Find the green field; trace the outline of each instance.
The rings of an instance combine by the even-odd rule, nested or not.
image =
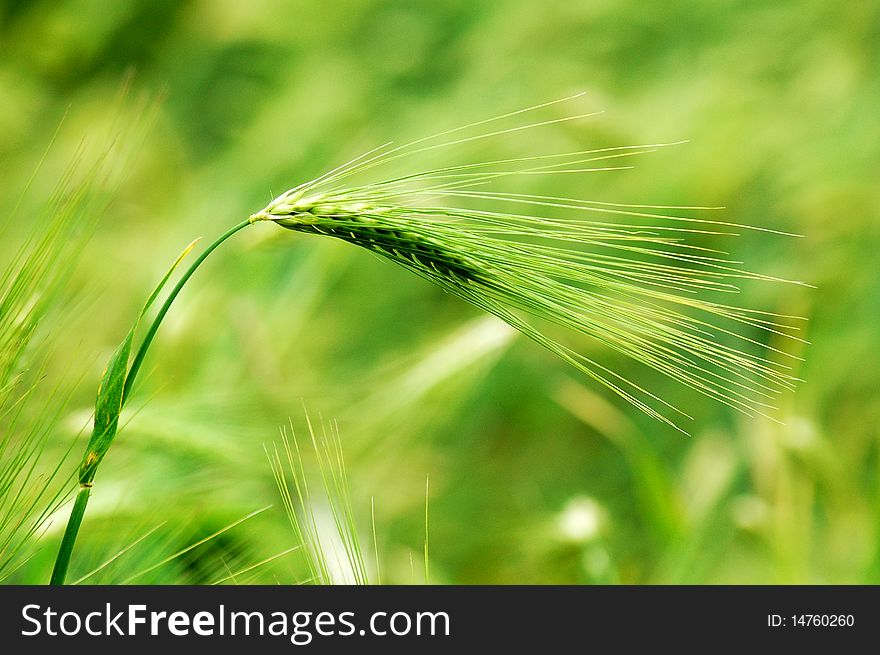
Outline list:
[[[584,337],[576,348],[691,415],[684,434],[645,415],[502,322],[413,274],[349,243],[257,224],[231,239],[198,270],[167,316],[120,418],[120,434],[100,467],[68,579],[107,583],[304,583],[312,581],[457,584],[728,583],[880,583],[880,7],[876,3],[586,0],[546,1],[103,2],[0,2],[0,579],[5,583],[47,583],[76,488],[73,476],[89,435],[97,385],[108,360],[171,262],[198,235],[206,244],[284,191],[388,142],[403,143],[585,91],[585,95],[534,113],[545,125],[423,153],[390,174],[484,161],[637,144],[685,142],[628,160],[633,169],[503,180],[506,192],[642,205],[721,207],[707,218],[797,235],[742,229],[736,238],[697,234],[696,241],[766,276],[802,281],[804,286],[744,280],[736,304],[804,319],[800,342],[765,333],[753,352],[773,360],[784,356],[801,382],[762,416],[745,416]],[[346,484],[322,483],[308,423],[344,454]],[[269,455],[278,448],[287,480],[309,480],[305,511],[280,491]],[[302,450],[302,470],[292,471],[283,453],[282,428]],[[359,566],[336,538],[337,524],[358,548]],[[326,568],[308,561],[318,532]]]

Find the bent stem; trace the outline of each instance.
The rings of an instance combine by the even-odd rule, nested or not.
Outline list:
[[[181,277],[166,299],[149,328],[134,358],[125,378],[121,399],[120,411],[125,402],[153,339],[172,304],[186,283],[203,262],[217,247],[234,234],[252,223],[252,220],[248,219],[231,228],[211,244],[195,261]],[[63,536],[50,581],[50,585],[63,585],[76,539],[86,510],[97,467],[97,462],[88,468],[88,473],[84,476],[80,476],[80,489],[77,496]],[[88,447],[83,461],[93,455]]]
[[[234,234],[252,223],[250,218],[235,226],[222,235],[202,253],[180,279],[164,303],[150,327],[133,361],[125,382],[122,399],[123,405],[127,397],[136,376],[146,355],[148,349],[161,323],[173,302],[183,287],[195,271],[201,264],[217,247]]]

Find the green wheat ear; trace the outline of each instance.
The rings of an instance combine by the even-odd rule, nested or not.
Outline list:
[[[549,336],[534,323],[543,320],[584,335],[703,394],[748,415],[766,414],[776,396],[796,383],[789,366],[751,352],[761,344],[744,332],[755,329],[795,339],[791,322],[798,319],[722,303],[717,296],[738,292],[737,280],[786,281],[741,269],[718,252],[689,242],[694,236],[731,234],[729,228],[762,229],[670,214],[666,210],[711,209],[702,207],[661,207],[604,203],[570,198],[494,192],[485,187],[497,180],[521,176],[588,173],[628,168],[607,163],[649,152],[667,144],[596,149],[451,166],[360,185],[345,185],[349,177],[421,152],[588,116],[584,115],[518,126],[432,144],[437,138],[544,107],[548,103],[392,148],[388,144],[282,194],[248,220],[271,222],[294,231],[335,237],[366,249],[396,263],[503,320],[652,417],[680,429],[669,415],[688,415],[647,390]],[[456,206],[456,200],[491,203],[492,210]],[[549,211],[570,213],[570,218],[551,218]],[[723,345],[726,338],[741,345]]]

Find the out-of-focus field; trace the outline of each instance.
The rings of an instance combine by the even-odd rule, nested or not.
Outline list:
[[[529,192],[627,203],[726,206],[712,217],[805,235],[794,239],[750,230],[724,243],[732,258],[768,275],[798,279],[817,287],[749,284],[737,300],[752,308],[807,317],[798,392],[782,396],[772,420],[747,418],[586,343],[586,350],[692,414],[690,438],[641,416],[511,329],[405,271],[344,243],[257,225],[223,247],[193,278],[160,333],[124,418],[125,426],[101,468],[72,565],[73,580],[154,530],[92,580],[121,583],[258,508],[273,507],[199,547],[130,581],[148,583],[239,582],[296,583],[306,578],[299,551],[250,567],[296,545],[265,454],[288,421],[305,437],[307,420],[338,423],[358,528],[373,567],[371,500],[382,583],[424,580],[425,490],[428,475],[430,582],[444,583],[880,583],[880,288],[880,7],[876,3],[588,0],[472,2],[102,2],[0,2],[0,261],[4,266],[41,215],[25,212],[12,224],[7,217],[65,114],[58,137],[24,206],[34,206],[86,137],[86,161],[117,134],[134,156],[117,162],[122,180],[31,349],[44,377],[39,394],[72,395],[41,461],[51,467],[77,439],[67,468],[76,466],[102,368],[165,268],[196,235],[211,239],[286,189],[387,141],[403,142],[585,90],[570,112],[605,111],[594,118],[462,147],[444,160],[452,163],[569,149],[689,140],[638,160],[634,170],[529,181]],[[33,556],[7,581],[46,582],[65,521],[62,511],[36,542]]]

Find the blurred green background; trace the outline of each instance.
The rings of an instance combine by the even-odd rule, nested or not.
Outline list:
[[[360,537],[372,552],[371,501],[382,582],[422,582],[427,476],[431,583],[880,583],[880,347],[880,184],[880,7],[877,3],[597,0],[508,1],[132,2],[0,2],[0,193],[5,219],[66,112],[58,137],[28,201],[34,204],[87,138],[86,160],[117,134],[134,155],[113,165],[122,177],[31,351],[45,378],[40,393],[71,395],[40,464],[51,468],[75,439],[69,469],[77,464],[100,372],[156,281],[185,245],[199,234],[211,239],[285,190],[385,141],[401,142],[585,90],[569,113],[605,110],[600,116],[451,152],[451,164],[525,153],[689,139],[689,143],[638,159],[636,170],[530,182],[530,192],[630,203],[726,206],[722,219],[800,233],[802,240],[746,231],[731,244],[731,256],[764,273],[802,280],[818,288],[753,284],[744,290],[744,305],[808,318],[799,391],[782,397],[774,421],[743,417],[654,375],[638,381],[694,415],[689,438],[634,412],[504,325],[391,264],[346,244],[257,225],[223,247],[195,276],[167,319],[123,418],[126,425],[101,469],[71,568],[74,579],[154,530],[92,580],[121,582],[261,507],[273,507],[133,581],[204,584],[236,574],[235,582],[294,583],[305,579],[299,550],[250,568],[295,545],[265,453],[288,422],[304,437],[306,412],[316,424],[338,422]],[[32,547],[33,555],[8,581],[46,582],[64,523],[63,509]],[[25,212],[0,241],[0,261],[8,261],[41,215]],[[624,376],[637,371],[628,361],[608,357]],[[160,102],[148,131],[141,108]]]

